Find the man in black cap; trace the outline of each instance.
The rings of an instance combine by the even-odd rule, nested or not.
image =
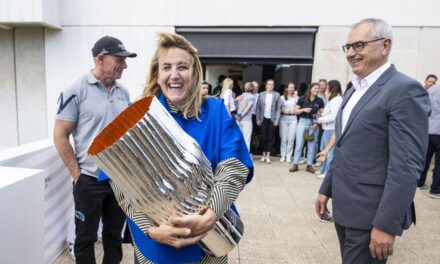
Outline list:
[[[87,149],[96,135],[124,109],[129,105],[129,95],[127,90],[121,83],[116,80],[121,78],[122,73],[127,67],[125,60],[129,57],[137,57],[136,53],[131,53],[127,51],[121,41],[113,37],[105,36],[98,40],[92,49],[95,67],[71,85],[59,95],[58,108],[54,131],[54,143],[59,153],[71,175],[73,183],[73,194],[75,206],[75,216],[76,236],[74,248],[76,263],[95,263],[94,244],[97,240],[97,233],[100,217],[103,224],[102,239],[104,251],[103,263],[119,263],[122,259],[121,233],[125,219],[125,215],[119,207],[108,181],[98,181],[99,169],[95,163],[87,156]],[[73,135],[74,147],[69,142],[69,135]]]

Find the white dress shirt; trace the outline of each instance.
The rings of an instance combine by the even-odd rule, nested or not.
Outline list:
[[[359,79],[356,75],[352,80],[353,88],[355,90],[343,109],[342,116],[342,131],[344,131],[349,118],[353,109],[362,97],[367,91],[377,80],[391,65],[391,64],[387,62],[369,75],[363,79]]]
[[[273,92],[266,92],[265,104],[264,113],[264,118],[270,119],[271,117],[271,111],[273,100]]]

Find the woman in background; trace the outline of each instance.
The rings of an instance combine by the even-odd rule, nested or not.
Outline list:
[[[253,86],[251,82],[246,82],[244,88],[244,93],[237,98],[238,105],[237,116],[237,122],[243,134],[244,139],[245,139],[248,150],[250,150],[250,143],[252,132],[253,127],[252,122],[252,109],[254,104],[255,98],[253,91]]]
[[[295,93],[295,87],[293,82],[289,82],[287,86],[281,99],[281,106],[280,129],[280,135],[281,141],[280,150],[281,156],[280,163],[285,161],[290,163],[291,161],[296,133],[297,121],[297,117],[295,113],[295,107],[297,103],[298,99]]]
[[[271,163],[270,157],[270,153],[274,145],[275,129],[279,124],[280,114],[280,94],[274,91],[275,84],[273,79],[267,79],[265,86],[265,92],[260,93],[257,103],[256,112],[256,116],[257,126],[261,126],[262,147],[262,155],[261,162]]]
[[[235,117],[236,111],[236,107],[234,98],[235,96],[232,90],[233,86],[233,81],[231,78],[227,78],[223,80],[222,90],[220,95],[221,96],[219,97],[224,99],[224,103],[228,112],[231,116]]]
[[[332,80],[328,82],[326,94],[327,96],[328,102],[325,107],[321,117],[317,119],[318,123],[322,125],[323,133],[320,147],[320,151],[323,151],[329,143],[331,137],[335,130],[335,123],[336,117],[342,102],[342,93],[340,81]],[[324,162],[320,172],[318,174],[317,178],[324,178],[326,173],[328,170],[330,165],[333,158],[333,147],[327,152],[327,156]]]
[[[296,131],[296,144],[293,164],[289,171],[294,172],[298,171],[298,165],[300,160],[303,147],[305,143],[304,132],[308,133],[312,130],[313,140],[307,141],[307,166],[306,171],[311,173],[315,173],[315,170],[312,164],[315,156],[315,151],[316,145],[318,138],[318,127],[317,123],[314,123],[314,119],[318,113],[321,113],[324,107],[324,103],[322,99],[318,97],[319,89],[319,83],[313,83],[309,85],[309,86],[305,94],[299,98],[297,104],[295,108],[295,113],[299,116],[299,120],[298,125]]]

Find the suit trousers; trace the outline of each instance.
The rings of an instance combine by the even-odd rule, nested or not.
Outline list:
[[[261,125],[262,147],[261,145],[262,152],[272,152],[274,141],[275,131],[275,127],[272,122],[271,119],[265,118],[264,118]]]
[[[121,234],[123,226],[125,222],[125,215],[118,204],[108,181],[98,182],[96,178],[87,175],[81,174],[78,179],[73,189],[73,193],[75,206],[75,216],[76,236],[74,249],[75,251],[76,263],[83,264],[95,264],[95,259],[94,244],[97,240],[97,234],[100,218],[102,219],[103,226],[102,235],[102,239],[104,254],[102,263],[106,264],[115,263],[120,263],[122,259],[122,239]]]
[[[429,170],[432,158],[435,153],[435,165],[433,175],[433,179],[430,192],[433,193],[440,193],[440,135],[429,134],[429,140],[426,158],[425,163],[425,167],[422,173],[418,182],[418,187],[422,187],[425,183],[428,170]]]
[[[340,250],[343,264],[385,264],[387,260],[382,260],[374,259],[371,255],[369,247],[371,234],[371,230],[364,230],[351,228],[339,225],[335,222],[336,231],[337,233],[340,245]]]

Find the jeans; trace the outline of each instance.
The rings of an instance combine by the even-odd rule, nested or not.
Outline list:
[[[292,156],[294,143],[296,135],[297,119],[298,118],[294,115],[288,116],[290,115],[281,115],[280,122],[280,136],[281,140],[280,149],[281,157],[283,158],[285,157],[290,160]]]
[[[429,140],[426,158],[425,163],[425,167],[422,173],[418,182],[418,187],[424,186],[428,170],[430,166],[431,160],[435,152],[435,165],[433,175],[433,179],[431,187],[430,192],[436,194],[440,193],[440,135],[429,134]]]
[[[85,264],[91,263],[92,264],[96,263],[95,259],[94,244],[97,240],[97,232],[100,218],[102,218],[103,225],[102,238],[104,254],[102,263],[108,264],[111,263],[120,263],[122,259],[122,239],[121,234],[125,219],[125,215],[118,204],[108,181],[98,182],[96,178],[87,175],[81,174],[78,179],[73,189],[73,193],[75,206],[75,216],[76,236],[74,249],[75,251],[76,263]]]
[[[321,170],[321,174],[325,175],[328,170],[329,170],[331,162],[332,162],[334,151],[334,147],[332,147],[329,151],[327,155],[325,161],[324,159],[323,165]],[[331,137],[334,133],[334,129],[330,129],[328,130],[324,130],[322,137],[321,144],[321,151],[325,149],[327,146],[329,142]]]
[[[304,136],[304,132],[308,127],[312,126],[312,119],[300,118],[298,124],[296,131],[296,144],[293,163],[298,165],[301,157],[303,147],[305,143]],[[312,141],[307,142],[307,165],[312,165],[313,163],[314,157],[315,159],[316,150],[315,150],[318,138],[318,130],[317,128],[314,132],[314,140]]]
[[[237,122],[240,128],[246,143],[248,150],[250,150],[250,145],[251,137],[252,133],[253,125],[251,121],[239,121]]]

